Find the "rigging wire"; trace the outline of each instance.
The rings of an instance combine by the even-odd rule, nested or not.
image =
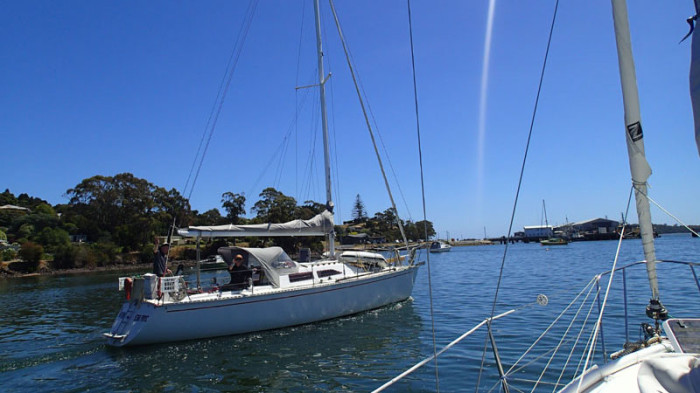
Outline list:
[[[394,167],[380,131],[367,94],[359,74],[357,76],[357,83],[361,92],[362,98],[366,104],[367,110],[374,126],[374,131],[378,137],[383,151],[397,187],[407,213],[408,217],[412,222],[412,218],[409,207],[397,176]],[[347,54],[349,58],[349,62],[355,63],[352,53],[349,47],[347,49]]]
[[[298,97],[299,93],[299,89],[295,89],[295,129],[294,127],[295,136],[295,195],[299,195],[299,184],[298,167],[299,163],[298,144],[298,130],[299,108]],[[299,36],[299,40],[297,54],[297,64],[295,86],[299,86],[299,77],[301,66],[301,54],[306,12],[306,2],[302,2],[302,18]]]
[[[586,370],[594,352],[595,347],[597,343],[598,332],[602,324],[602,320],[613,280],[622,245],[622,241],[624,238],[625,230],[626,226],[623,226],[619,237],[618,244],[610,275],[608,280],[608,284],[605,293],[604,298],[600,307],[599,315],[593,333],[592,332],[593,341],[590,347],[582,370]],[[627,223],[627,217],[631,203],[632,195],[636,187],[632,184],[628,200],[627,210],[624,219]],[[582,377],[579,381],[577,390],[579,390],[583,379]]]
[[[516,368],[519,364],[547,334],[554,326],[582,296],[586,293],[586,296],[581,301],[581,307],[585,304],[591,291],[594,286],[595,280],[591,279],[588,283],[575,297],[560,313],[540,335],[521,356],[517,359],[506,373],[507,374],[513,374],[519,372],[521,368]],[[579,308],[576,314],[577,316],[580,312],[581,308]]]
[[[340,185],[342,177],[340,173],[338,162],[339,151],[337,147],[336,121],[335,114],[334,87],[333,78],[329,77],[326,83],[329,83],[330,93],[330,99],[331,103],[330,108],[330,123],[329,127],[330,131],[330,136],[332,143],[333,154],[331,156],[333,160],[334,168],[335,173],[333,185],[335,190],[334,207],[334,214],[335,214],[342,219],[342,202],[340,197],[342,194]],[[333,74],[331,57],[333,52],[329,49],[331,45],[324,45],[324,57],[327,61],[328,73],[329,76]],[[322,18],[323,28],[324,31],[330,31],[326,26],[326,20]],[[327,40],[326,36],[322,37]]]
[[[676,216],[663,207],[653,199],[650,197],[644,192],[640,190],[635,188],[637,192],[639,192],[643,195],[651,202],[666,214],[672,218],[678,223],[687,229],[693,234],[696,236],[699,234],[688,225]]]
[[[405,245],[408,249],[409,246],[402,221],[398,217],[398,212],[394,198],[384,168],[380,153],[379,152],[371,125],[358,83],[356,74],[354,70],[347,46],[334,5],[333,0],[329,0],[330,5],[341,42],[345,55],[348,67],[350,71],[358,98],[365,120],[366,126],[371,138],[377,160],[382,174],[386,189],[390,199],[394,212],[397,217],[397,222]]]
[[[539,99],[542,88],[547,62],[552,40],[557,14],[559,4],[559,0],[556,0],[545,53],[534,106],[529,129],[525,151],[521,167],[519,179],[508,230],[507,239],[511,237],[512,230],[520,192],[522,185],[527,158],[532,137]],[[509,242],[506,242],[499,272],[496,289],[494,295],[490,316],[493,317],[497,303],[499,291],[501,285],[506,258],[509,247]],[[487,342],[487,338],[485,338],[481,364],[476,386],[477,392],[485,362]]]
[[[251,195],[267,172],[273,163],[278,163],[280,159],[284,157],[283,154],[288,148],[287,146],[291,143],[292,133],[294,132],[296,123],[299,120],[293,115],[286,132],[282,138],[282,140],[275,150],[272,153],[266,164],[249,190],[248,194]],[[310,92],[305,92],[301,97],[301,101],[298,106],[300,110],[306,106]]]
[[[309,196],[314,188],[314,180],[319,177],[315,174],[318,168],[316,164],[316,154],[315,154],[319,132],[316,132],[319,126],[320,117],[317,114],[321,111],[317,109],[316,102],[314,104],[314,109],[312,112],[312,118],[310,123],[315,131],[310,133],[311,138],[310,143],[311,148],[309,149],[306,168],[307,174],[306,176],[307,182],[302,184],[302,194]]]
[[[591,301],[591,306],[582,323],[581,327],[569,354],[563,366],[559,376],[556,383],[557,387],[559,385],[571,360],[575,352],[575,351],[588,323],[589,318],[593,312],[593,304]],[[579,363],[576,370],[574,372],[574,376],[577,373],[581,364],[581,360],[579,358]],[[583,348],[585,349],[590,341],[590,339]],[[583,302],[579,309],[579,313],[583,306]],[[590,289],[589,294],[593,292],[593,288]],[[596,288],[596,290],[596,296],[598,293]],[[584,299],[585,302],[588,299]]]
[[[382,134],[379,129],[378,124],[375,117],[370,104],[369,103],[368,97],[365,91],[361,80],[358,75],[358,80],[363,94],[367,103],[368,109],[376,132],[383,150],[390,169],[402,200],[409,220],[413,221],[411,213],[403,191],[397,175],[391,159],[386,146],[383,139]]]
[[[413,37],[412,26],[411,0],[407,0],[408,19],[410,43],[413,86],[418,146],[419,165],[420,169],[421,189],[424,235],[424,239],[428,240],[427,231],[427,217],[424,178],[421,141],[417,87]],[[436,391],[439,392],[439,370],[437,353],[434,312],[431,272],[430,252],[426,252],[429,294],[431,327],[433,351],[435,370],[435,375]]]
[[[220,86],[219,91],[221,94],[217,96],[217,101],[212,108],[207,126],[209,130],[199,161],[191,186],[187,199],[189,200],[194,189],[197,180],[216,126],[224,103],[247,36],[251,26],[253,17],[259,0],[251,0],[242,26],[227,65],[228,68],[224,76],[225,85]],[[204,134],[200,143],[200,149],[207,131],[206,127]],[[193,165],[194,167],[198,157],[196,155]],[[189,175],[187,182],[189,184]]]

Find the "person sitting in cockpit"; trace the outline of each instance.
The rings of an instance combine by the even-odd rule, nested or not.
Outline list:
[[[242,289],[248,287],[248,279],[252,277],[252,271],[247,267],[243,265],[243,257],[241,254],[237,254],[234,259],[234,264],[228,267],[228,270],[230,274],[231,280],[229,284],[232,288],[230,289]]]

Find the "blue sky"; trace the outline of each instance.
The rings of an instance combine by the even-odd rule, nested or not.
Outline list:
[[[0,174],[0,188],[43,198],[54,204],[67,202],[64,193],[87,177],[128,172],[166,188],[183,189],[249,2],[245,1],[129,1],[17,2],[0,2],[0,133],[4,168]],[[448,230],[453,237],[501,236],[507,231],[553,9],[554,1],[497,2],[495,8],[483,143],[479,144],[480,93],[488,1],[413,1],[414,35],[428,217],[442,235]],[[549,221],[555,224],[598,217],[617,219],[626,206],[630,186],[620,89],[609,2],[561,3],[515,222],[515,229],[542,222],[542,200],[546,199]],[[219,207],[222,192],[246,192],[249,211],[263,187],[273,186],[299,200],[324,200],[321,136],[316,89],[295,90],[296,86],[315,84],[316,62],[311,2],[260,1],[192,197],[192,208],[202,211]],[[643,0],[629,3],[647,156],[654,172],[649,181],[651,196],[688,223],[700,224],[698,165],[688,93],[689,42],[677,44],[687,31],[685,19],[693,13],[692,2]],[[336,7],[378,129],[394,170],[389,170],[401,217],[422,220],[422,213],[406,1],[337,1]],[[328,89],[335,194],[337,222],[349,219],[357,193],[372,214],[390,206],[326,1],[322,1],[327,71],[333,72]],[[656,208],[652,208],[653,222],[674,223]]]

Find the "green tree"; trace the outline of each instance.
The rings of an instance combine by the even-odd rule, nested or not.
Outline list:
[[[37,271],[40,265],[40,261],[43,255],[44,250],[42,246],[38,244],[31,242],[26,242],[21,245],[19,255],[23,261],[28,262],[29,266],[29,271],[33,272]]]
[[[207,211],[201,214],[196,214],[194,217],[193,225],[197,226],[208,225],[215,225],[224,224],[227,220],[223,217],[222,217],[218,209],[214,208]]]
[[[361,199],[359,193],[358,195],[357,193],[355,202],[353,206],[353,217],[357,223],[358,222],[364,221],[367,219],[367,215],[364,204]]]
[[[46,252],[52,253],[59,248],[66,245],[70,244],[70,239],[68,234],[65,230],[58,228],[52,228],[46,227],[40,231],[34,239],[44,246]]]
[[[6,242],[7,240],[7,236],[5,232],[1,229],[0,230],[0,242]]]
[[[36,209],[39,205],[44,204],[48,204],[48,202],[40,198],[32,197],[25,193],[21,193],[17,198],[17,205],[28,208],[32,210]]]
[[[9,191],[9,189],[7,189],[2,193],[0,193],[0,206],[5,205],[17,205],[18,203],[17,199],[14,195],[14,194]]]
[[[37,214],[43,214],[53,216],[57,215],[56,214],[56,213],[52,206],[46,203],[42,203],[38,205],[37,205],[33,211],[32,212],[32,213]]]
[[[374,219],[376,224],[376,227],[378,231],[386,233],[392,230],[397,223],[397,217],[392,207],[382,212],[375,213]]]
[[[15,259],[17,255],[17,252],[12,248],[7,248],[1,251],[0,252],[0,260],[3,261],[9,261]]]
[[[256,222],[279,223],[286,222],[294,219],[294,214],[296,210],[296,200],[292,197],[284,195],[283,193],[273,188],[269,187],[262,191],[260,195],[261,199],[253,206],[252,210],[256,212]]]
[[[304,205],[297,207],[295,215],[296,218],[304,219],[305,220],[310,219],[326,210],[326,206],[324,204],[316,202],[311,200],[304,201]]]
[[[76,257],[79,247],[68,244],[59,247],[55,250],[52,265],[54,269],[69,269],[75,267],[75,263]]]
[[[175,219],[177,225],[188,226],[192,220],[189,203],[176,189],[168,190],[158,187],[143,179],[139,179],[129,173],[123,173],[111,177],[98,175],[84,180],[74,188],[68,190],[66,195],[70,198],[66,211],[65,220],[74,224],[87,236],[89,241],[113,241],[127,250],[139,250],[152,241],[154,234],[166,234]]]
[[[235,224],[239,224],[241,220],[241,216],[246,215],[245,204],[246,199],[244,194],[238,194],[230,192],[223,193],[221,201],[223,209],[227,212],[227,217],[231,223]]]
[[[21,239],[28,239],[33,235],[35,230],[34,226],[28,223],[25,223],[20,226],[17,232],[18,237]]]
[[[417,230],[417,236],[415,237],[426,240],[436,235],[436,231],[434,230],[433,223],[430,221],[423,220],[415,223],[415,226]],[[426,230],[427,228],[427,239],[425,236]]]

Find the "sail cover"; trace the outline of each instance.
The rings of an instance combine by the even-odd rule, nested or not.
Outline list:
[[[308,220],[303,220],[299,219],[283,223],[274,223],[243,225],[233,225],[233,224],[214,226],[195,226],[184,229],[179,229],[177,234],[187,237],[237,237],[260,236],[270,237],[287,236],[323,236],[332,233],[334,225],[333,216],[328,210],[324,210],[323,212]]]
[[[697,29],[693,29],[692,35],[690,77],[690,90],[695,126],[695,137],[699,155],[700,153],[700,33]]]

